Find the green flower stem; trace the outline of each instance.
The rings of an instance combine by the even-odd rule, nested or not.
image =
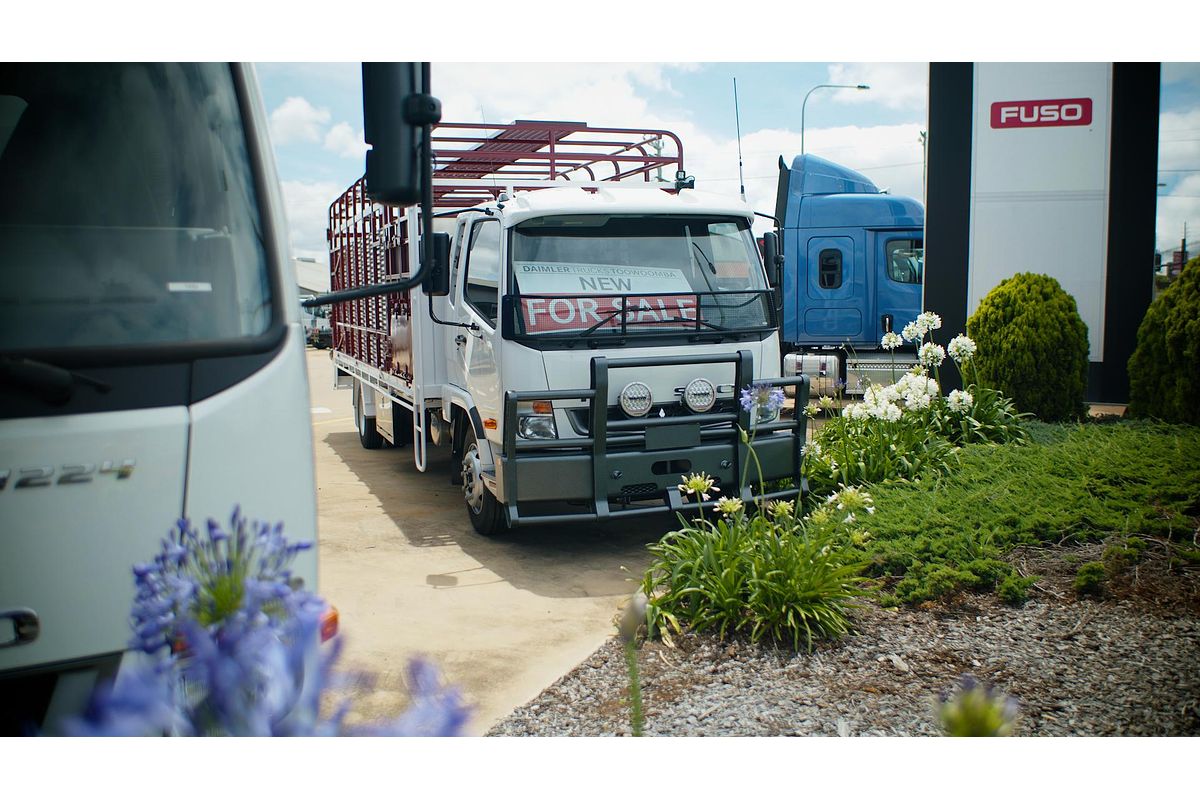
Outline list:
[[[625,644],[625,653],[630,685],[630,708],[632,735],[636,737],[642,736],[644,722],[641,692],[637,661],[637,648],[635,642],[631,641]]]

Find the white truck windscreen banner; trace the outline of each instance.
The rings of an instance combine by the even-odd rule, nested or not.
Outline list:
[[[682,270],[671,268],[549,262],[514,262],[513,269],[521,295],[521,308],[527,333],[543,333],[591,329],[602,330],[633,326],[648,327],[694,326],[698,297]]]

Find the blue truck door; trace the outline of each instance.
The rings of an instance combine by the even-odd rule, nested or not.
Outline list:
[[[897,333],[921,312],[923,271],[923,242],[921,232],[917,231],[874,232],[875,277],[878,312],[871,324],[875,331],[874,337],[877,342],[887,330],[886,326],[889,322]]]
[[[866,274],[861,265],[864,255],[851,236],[812,236],[807,241],[807,272],[800,315],[806,340],[839,345],[848,339],[857,340],[863,333],[863,307],[867,297]]]

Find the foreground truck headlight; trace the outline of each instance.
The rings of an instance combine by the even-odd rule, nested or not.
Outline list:
[[[553,415],[553,404],[548,401],[536,401],[519,410],[517,424],[519,437],[527,439],[555,439],[559,437]]]

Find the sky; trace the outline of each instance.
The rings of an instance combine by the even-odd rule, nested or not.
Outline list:
[[[696,178],[696,188],[736,196],[739,192],[738,124],[740,120],[741,168],[748,202],[754,210],[773,214],[780,156],[789,162],[801,152],[802,123],[805,151],[859,170],[890,193],[924,199],[921,133],[926,127],[928,63],[897,62],[459,63],[432,61],[432,92],[442,101],[444,121],[509,122],[515,119],[579,120],[597,126],[665,128],[681,136],[687,171]],[[360,68],[359,63],[269,63],[256,63],[289,217],[294,255],[327,261],[324,233],[328,205],[363,172],[363,155]],[[1200,63],[1164,63],[1160,104],[1159,203],[1157,246],[1165,251],[1177,248],[1187,221],[1189,242],[1200,242]],[[821,84],[869,85],[867,89],[810,89]]]

